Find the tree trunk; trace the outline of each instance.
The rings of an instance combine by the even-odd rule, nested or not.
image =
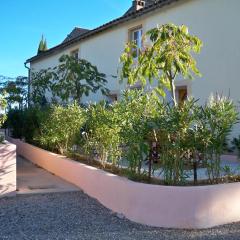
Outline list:
[[[174,105],[175,106],[177,106],[176,96],[175,89],[174,79],[171,78],[170,80],[171,88],[171,92]]]

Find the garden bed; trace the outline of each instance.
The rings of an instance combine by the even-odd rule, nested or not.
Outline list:
[[[90,196],[95,198],[105,206],[115,212],[123,214],[126,218],[139,223],[157,227],[178,228],[208,228],[219,225],[233,222],[240,221],[240,206],[239,202],[240,196],[240,183],[234,183],[205,186],[179,187],[173,186],[163,186],[133,182],[127,179],[81,163],[72,160],[60,155],[49,152],[15,139],[10,140],[16,144],[18,153],[29,160],[52,173],[74,184],[80,188]]]

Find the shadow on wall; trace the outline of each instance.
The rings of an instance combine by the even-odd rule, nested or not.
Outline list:
[[[10,195],[14,195],[16,191],[16,146],[12,144],[6,143],[2,144],[0,144],[0,197],[8,196]]]

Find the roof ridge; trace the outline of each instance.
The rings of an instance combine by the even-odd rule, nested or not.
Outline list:
[[[39,55],[37,55],[31,58],[27,59],[26,63],[33,61],[41,57],[46,56],[58,49],[58,48],[63,47],[63,48],[75,43],[81,40],[89,37],[95,34],[99,33],[116,25],[132,19],[137,18],[143,15],[155,10],[159,8],[162,8],[174,2],[184,1],[182,0],[156,0],[154,3],[141,9],[137,11],[132,12],[110,21],[94,29],[91,30],[85,29],[89,31],[87,31],[78,36],[67,41],[65,41],[66,39],[61,43],[49,49],[43,53]]]

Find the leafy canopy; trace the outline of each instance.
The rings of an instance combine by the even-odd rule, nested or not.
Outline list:
[[[63,102],[68,102],[77,101],[80,105],[81,99],[84,95],[88,96],[91,92],[95,93],[99,90],[105,95],[109,90],[105,86],[107,82],[105,74],[98,71],[97,67],[92,65],[91,63],[86,60],[82,59],[76,59],[72,56],[66,55],[62,55],[59,60],[59,65],[54,68],[45,69],[38,72],[32,73],[32,80],[31,85],[32,89],[31,94],[31,98],[33,103],[42,105],[43,102],[47,102],[46,95],[47,91],[52,93],[52,101],[57,103],[59,98]]]
[[[19,76],[16,78],[8,78],[2,79],[4,80],[0,82],[0,94],[4,94],[4,96],[7,102],[8,108],[10,109],[13,107],[17,107],[17,104],[19,109],[24,107],[25,104],[26,106],[27,100],[27,96],[28,90],[27,92],[28,82],[28,78],[23,76]]]
[[[71,98],[79,103],[83,95],[88,96],[91,92],[95,93],[99,90],[104,94],[108,94],[108,89],[104,86],[107,82],[105,74],[98,71],[97,67],[92,65],[91,63],[84,59],[76,59],[72,56],[66,55],[62,55],[59,60],[59,65],[53,69],[52,73],[53,77],[52,86],[51,88],[54,95],[60,97],[64,102],[70,98]]]
[[[143,48],[138,50],[140,51],[136,60],[133,49],[137,47],[134,42],[131,42],[126,45],[124,52],[121,57],[120,60],[123,65],[121,75],[121,79],[127,78],[128,84],[133,85],[139,81],[140,81],[144,87],[148,81],[151,85],[155,79],[158,83],[156,90],[161,96],[165,96],[165,88],[171,91],[172,97],[175,104],[176,104],[174,79],[175,80],[178,75],[188,79],[192,79],[194,74],[198,76],[201,75],[196,65],[197,65],[192,53],[200,53],[202,43],[200,39],[195,36],[189,34],[187,26],[177,26],[173,24],[166,24],[152,29],[146,33],[143,39]]]
[[[77,135],[80,134],[80,129],[85,121],[85,111],[76,103],[71,104],[66,107],[60,106],[53,106],[50,110],[48,116],[41,122],[40,126],[40,130],[41,134],[36,137],[37,142],[45,146],[51,150],[55,150],[62,154],[68,150],[72,146]]]
[[[43,34],[39,44],[38,49],[38,54],[39,54],[47,50],[48,50],[47,43],[46,39],[44,39]]]

